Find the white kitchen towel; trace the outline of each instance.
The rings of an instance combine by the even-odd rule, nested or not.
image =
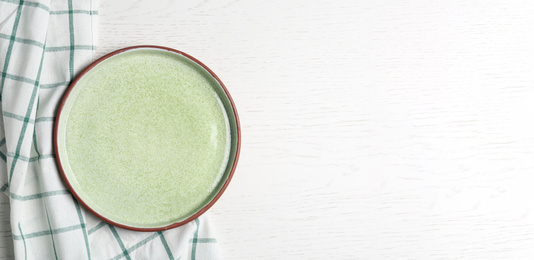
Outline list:
[[[78,204],[61,180],[56,163],[53,147],[53,126],[58,105],[70,81],[85,67],[95,59],[97,6],[94,0],[38,0],[34,1],[12,0],[0,0],[0,69],[1,73],[0,90],[1,113],[0,130],[0,190],[10,197],[12,235],[16,259],[211,259],[219,259],[217,243],[204,216],[181,227],[162,232],[136,232],[118,228],[101,221]]]

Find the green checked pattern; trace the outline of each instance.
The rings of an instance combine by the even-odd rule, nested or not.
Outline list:
[[[95,0],[0,0],[0,84],[0,113],[2,121],[0,125],[0,190],[10,198],[12,235],[16,259],[219,259],[217,240],[213,237],[209,222],[203,217],[175,229],[159,232],[135,232],[113,226],[97,218],[80,205],[64,185],[58,172],[52,143],[57,107],[67,86],[78,73],[92,62],[96,45],[94,41],[97,13]]]

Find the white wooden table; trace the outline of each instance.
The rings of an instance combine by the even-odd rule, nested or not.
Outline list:
[[[184,51],[201,60],[218,74],[234,97],[241,118],[243,139],[241,157],[236,174],[228,190],[208,213],[218,230],[218,240],[225,259],[493,259],[532,259],[534,255],[534,17],[534,3],[514,0],[498,1],[314,1],[252,1],[100,0],[99,56],[122,47],[141,44],[163,45]],[[0,195],[0,232],[2,259],[11,259],[8,200]]]

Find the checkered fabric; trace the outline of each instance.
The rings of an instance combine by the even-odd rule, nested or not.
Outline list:
[[[11,219],[15,255],[17,259],[212,259],[219,259],[216,240],[211,237],[212,230],[204,216],[181,227],[162,232],[136,232],[122,229],[103,222],[80,206],[63,183],[58,172],[52,143],[54,122],[58,104],[70,81],[95,58],[97,6],[95,0],[39,0],[35,1],[13,0],[0,0],[0,101],[1,105],[0,138],[0,190],[10,197]]]

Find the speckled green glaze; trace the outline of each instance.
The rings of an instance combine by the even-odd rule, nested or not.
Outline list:
[[[197,212],[210,201],[218,190],[227,168],[230,155],[231,137],[228,115],[217,92],[218,84],[204,69],[185,57],[175,53],[156,49],[137,49],[118,54],[101,62],[80,79],[67,100],[63,109],[59,129],[60,138],[59,149],[65,174],[81,199],[96,212],[112,221],[125,225],[146,228],[163,227],[183,220]]]

